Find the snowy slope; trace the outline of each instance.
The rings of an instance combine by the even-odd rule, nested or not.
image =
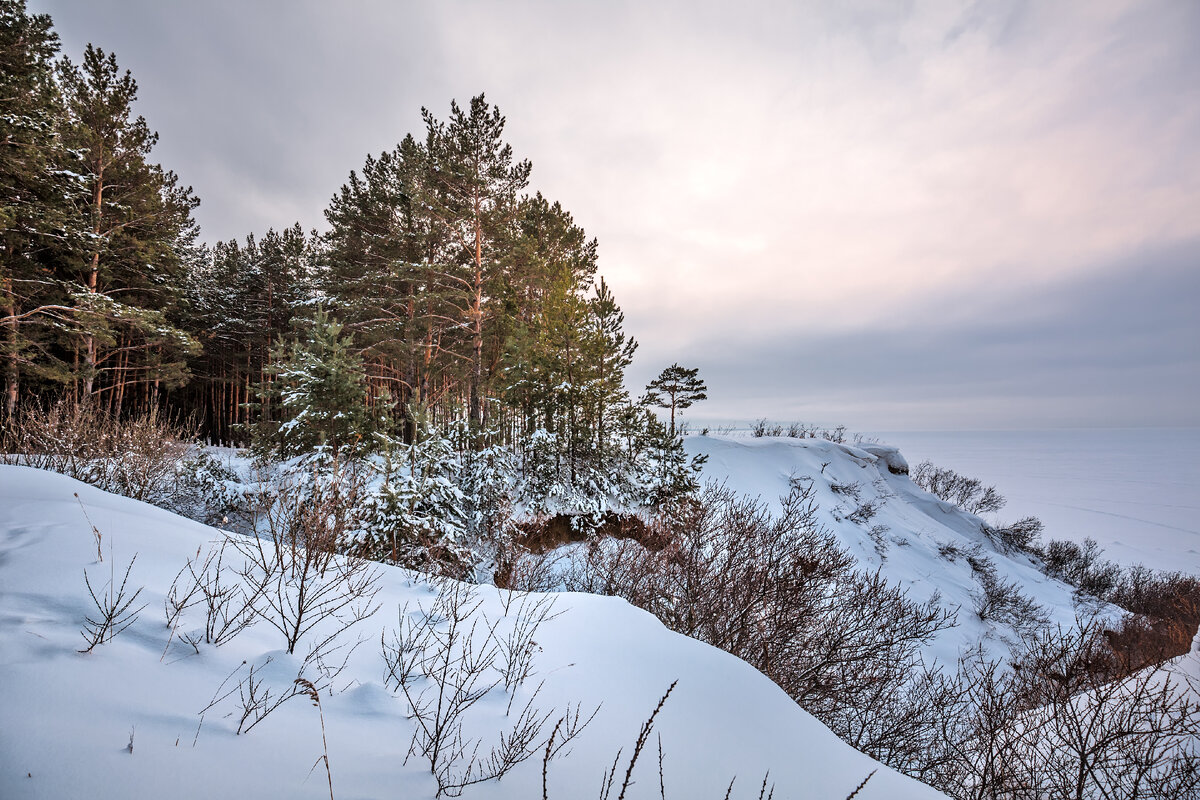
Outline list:
[[[889,580],[903,584],[914,599],[925,601],[937,593],[944,608],[958,609],[959,625],[943,632],[925,654],[946,664],[953,664],[961,651],[980,642],[998,657],[1006,654],[1006,643],[1015,639],[1010,625],[980,619],[973,613],[974,595],[980,591],[980,583],[965,554],[972,552],[991,560],[1002,578],[1016,583],[1022,592],[1043,606],[1051,622],[1070,627],[1074,621],[1073,588],[1042,574],[1025,554],[1005,552],[982,532],[982,520],[918,488],[905,473],[907,465],[898,450],[882,445],[847,446],[820,439],[764,438],[726,438],[694,436],[684,440],[689,454],[707,456],[704,479],[722,482],[739,493],[756,496],[778,508],[778,497],[787,493],[792,479],[811,479],[822,523],[855,555],[863,569],[880,569]],[[869,520],[852,519],[853,512],[868,503],[876,510]],[[959,551],[956,556],[943,555],[951,546]]]
[[[1200,575],[1200,459],[1200,429],[1150,429],[880,433],[881,440],[897,445],[914,464],[926,460],[995,485],[1009,501],[1004,513],[1009,519],[1031,515],[1039,517],[1052,537],[1080,542],[1089,537],[1097,541],[1110,559],[1126,565],[1141,563],[1153,569],[1180,570]]]
[[[287,702],[251,732],[235,736],[234,697],[199,717],[228,676],[273,657],[267,678],[278,690],[290,686],[298,661],[282,652],[279,634],[261,622],[221,647],[200,644],[198,653],[171,635],[164,621],[164,595],[178,570],[222,535],[218,531],[53,474],[6,465],[0,468],[0,797],[328,797],[318,711],[303,697]],[[736,774],[733,797],[755,797],[768,769],[778,798],[844,798],[871,770],[879,769],[858,798],[933,798],[941,795],[876,763],[842,743],[762,675],[726,653],[666,631],[656,619],[614,598],[559,594],[554,609],[562,613],[538,629],[536,675],[517,690],[517,705],[525,703],[537,681],[545,681],[536,704],[547,710],[576,703],[601,709],[567,756],[549,764],[549,797],[590,798],[621,747],[621,774],[640,726],[672,681],[679,681],[654,726],[662,736],[667,797],[720,798]],[[416,756],[403,764],[413,728],[405,702],[384,686],[380,636],[395,626],[400,605],[431,602],[433,590],[406,571],[381,567],[380,610],[355,629],[363,641],[321,704],[336,798],[433,797],[435,784]],[[116,579],[136,553],[129,584],[143,588],[141,616],[129,630],[88,654],[80,654],[82,621],[91,610],[83,570],[98,589],[116,565]],[[465,798],[541,798],[541,758],[533,758],[500,781],[467,788]],[[467,735],[492,737],[503,723],[506,701],[499,689],[483,699],[468,717]],[[659,797],[656,740],[636,768],[632,797]],[[817,449],[772,446],[777,470],[818,462]],[[478,613],[495,620],[505,615],[500,591],[484,587]],[[935,526],[936,507],[927,501],[926,537],[913,536],[913,553],[951,528]],[[740,451],[712,441],[713,465],[737,466]],[[98,562],[91,524],[102,533],[104,562]],[[875,469],[871,459],[857,457],[864,472]],[[179,633],[198,621],[186,616]],[[893,513],[924,514],[916,507]]]

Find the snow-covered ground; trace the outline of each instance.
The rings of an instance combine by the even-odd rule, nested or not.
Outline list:
[[[958,625],[943,632],[925,652],[926,656],[951,667],[962,652],[980,643],[998,658],[1008,655],[1007,645],[1018,637],[1014,628],[1002,620],[981,620],[973,611],[981,588],[980,577],[970,560],[990,559],[1002,580],[1014,582],[1024,594],[1042,606],[1050,623],[1070,628],[1077,617],[1073,588],[1042,573],[1027,555],[1007,551],[982,532],[983,520],[937,498],[916,486],[903,471],[904,456],[887,446],[837,444],[821,439],[720,437],[692,436],[684,441],[690,454],[707,456],[703,477],[720,482],[740,493],[757,496],[778,508],[777,498],[787,492],[792,479],[811,479],[820,520],[858,560],[862,569],[880,569],[889,580],[905,587],[913,598],[924,602],[936,595],[944,608],[958,611]],[[867,520],[853,512],[867,504],[874,510]],[[888,469],[889,459],[897,469]]]
[[[1143,429],[958,432],[913,432],[872,434],[879,440],[898,446],[913,465],[925,459],[994,485],[1009,501],[999,516],[1009,520],[1033,514],[1046,523],[1045,537],[1081,541],[1088,537],[1095,539],[1112,560],[1128,565],[1139,562],[1156,569],[1181,570],[1200,575],[1200,429]]]
[[[203,625],[198,608],[189,609],[175,631],[165,624],[164,595],[187,559],[201,558],[222,533],[129,499],[110,495],[63,477],[22,467],[0,466],[0,797],[328,797],[322,752],[322,716],[335,798],[433,797],[435,784],[417,755],[404,761],[415,726],[405,701],[385,685],[380,638],[398,625],[400,607],[429,609],[434,593],[429,586],[403,570],[381,567],[380,610],[351,631],[363,641],[317,709],[303,695],[282,705],[249,733],[235,736],[238,693],[219,701],[201,718],[200,711],[269,657],[272,665],[259,671],[274,692],[290,689],[299,661],[283,652],[280,634],[261,622],[222,646],[184,644],[180,638]],[[778,797],[844,799],[872,770],[879,769],[858,798],[934,798],[942,795],[871,761],[838,740],[765,677],[722,651],[666,631],[656,619],[618,599],[578,595],[555,596],[555,617],[536,631],[535,673],[517,689],[513,716],[544,680],[534,704],[547,711],[580,704],[586,713],[599,705],[595,720],[548,770],[550,798],[598,797],[602,776],[622,747],[618,785],[640,727],[672,681],[679,683],[663,708],[634,775],[633,798],[659,797],[656,737],[662,735],[667,797],[720,798],[735,775],[734,798],[755,797],[768,769]],[[119,585],[123,569],[136,554],[128,585],[144,589],[134,607],[147,604],[136,622],[113,641],[82,655],[81,626],[94,609],[83,580],[85,571],[99,595],[112,575]],[[465,798],[541,798],[542,760],[537,755],[501,780],[467,788]],[[498,687],[468,713],[464,735],[483,738],[486,751],[506,724],[507,695]],[[475,620],[505,620],[504,594],[481,586]],[[929,525],[928,536],[914,540],[912,551],[944,533]],[[98,561],[92,526],[102,534],[103,562]]]
[[[303,655],[287,656],[280,633],[261,621],[221,647],[182,641],[204,625],[199,606],[185,612],[175,630],[167,626],[163,598],[186,561],[198,562],[225,533],[57,475],[0,465],[0,797],[329,796],[321,745],[323,719],[335,797],[434,796],[436,785],[419,754],[406,759],[416,723],[402,694],[386,680],[380,640],[431,608],[438,591],[410,572],[380,566],[379,610],[351,630],[361,643],[315,709],[303,695],[282,705],[250,732],[237,735],[240,685],[246,690],[251,665],[275,694],[291,688]],[[982,559],[1044,609],[1049,622],[1071,626],[1077,611],[1073,589],[1042,574],[1027,555],[1007,551],[984,532],[983,521],[916,488],[902,467],[925,458],[994,484],[1010,501],[999,517],[1042,516],[1050,538],[1097,538],[1113,558],[1164,568],[1196,569],[1197,432],[1116,434],[1106,441],[1060,433],[1018,445],[1012,434],[894,435],[885,438],[909,449],[784,438],[688,437],[688,452],[706,455],[705,476],[774,505],[795,479],[811,483],[821,521],[867,569],[878,569],[921,601],[935,596],[958,613],[959,625],[941,633],[925,654],[948,665],[979,642],[1000,657],[1016,633],[1005,621],[975,615]],[[635,770],[631,797],[659,797],[657,735],[661,735],[667,797],[720,797],[736,775],[732,797],[755,797],[767,771],[779,797],[843,798],[879,765],[841,742],[757,671],[723,652],[670,632],[652,617],[619,599],[558,593],[553,616],[535,632],[533,672],[515,691],[494,688],[466,714],[463,735],[488,749],[531,699],[549,717],[542,738],[567,708],[599,709],[593,721],[547,769],[549,798],[600,797],[603,776],[616,760],[619,786],[639,730],[669,685],[677,681]],[[128,586],[141,589],[139,620],[113,641],[82,654],[84,618],[96,613],[83,574],[100,595],[136,554]],[[498,781],[467,787],[466,798],[540,798],[543,762],[539,753]],[[507,635],[522,603],[493,588],[479,587],[471,620]],[[881,767],[858,798],[939,797],[935,791]],[[1072,528],[1054,516],[1056,507],[1077,525],[1092,518],[1110,520],[1110,527]],[[1200,652],[1178,663],[1187,674],[1200,677]],[[100,532],[104,561],[98,561],[92,526]]]

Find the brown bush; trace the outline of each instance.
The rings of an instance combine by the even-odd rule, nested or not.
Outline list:
[[[918,673],[920,647],[953,621],[953,614],[941,610],[935,600],[917,604],[879,575],[856,572],[853,557],[816,523],[810,484],[796,483],[776,516],[759,500],[740,497],[724,487],[710,485],[695,499],[675,505],[656,523],[666,544],[656,551],[631,540],[594,542],[584,563],[564,577],[567,589],[617,595],[655,614],[668,628],[724,649],[758,668],[840,735],[880,748],[901,746],[893,740],[913,733],[890,725],[894,704],[885,713],[883,699],[903,696]],[[880,698],[877,714],[857,701],[867,694]]]
[[[1108,633],[1108,644],[1129,671],[1170,659],[1188,652],[1200,623],[1200,577],[1178,572],[1154,572],[1141,565],[1126,571],[1108,600],[1133,613],[1117,629]]]
[[[4,427],[0,459],[3,463],[18,464],[60,473],[110,492],[173,508],[182,502],[180,495],[187,490],[181,482],[181,466],[188,457],[190,443],[195,439],[196,425],[166,418],[154,410],[133,416],[117,416],[92,405],[62,401],[46,409],[25,408]]]

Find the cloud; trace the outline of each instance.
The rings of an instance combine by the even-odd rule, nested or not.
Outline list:
[[[1047,285],[998,283],[986,294],[941,292],[853,331],[781,331],[773,337],[718,337],[699,342],[688,354],[707,379],[712,400],[696,416],[738,419],[767,415],[852,424],[860,429],[1148,425],[1196,426],[1200,418],[1194,399],[1200,392],[1200,317],[1193,306],[1200,295],[1200,239],[1177,246],[1135,252],[1087,276],[1072,275]]]
[[[885,320],[932,315],[979,334],[978,354],[1020,347],[989,327],[967,328],[972,308],[1008,284],[1030,302],[1064,281],[1097,286],[1130,253],[1162,252],[1200,238],[1200,81],[1200,5],[1184,0],[1097,0],[1087,3],[750,2],[737,7],[711,2],[326,3],[163,3],[156,0],[30,0],[34,9],[51,11],[69,52],[81,51],[85,37],[114,50],[143,86],[140,110],[163,135],[156,156],[198,190],[204,236],[223,239],[293,223],[321,227],[323,208],[350,171],[419,127],[421,105],[444,117],[452,97],[463,101],[481,90],[507,114],[513,149],[534,162],[533,186],[563,204],[600,243],[601,268],[626,311],[628,329],[643,342],[634,379],[684,357],[724,353],[712,371],[736,372],[748,353],[718,343],[829,340],[864,343],[853,352],[870,359],[867,344],[889,334]],[[781,414],[806,390],[802,377],[773,377],[729,387],[729,403],[759,403],[762,413]],[[1104,425],[1146,416],[1142,398],[1114,386]],[[967,394],[989,381],[962,358],[943,378]],[[1013,414],[1036,423],[1038,386],[1028,382],[1029,400]],[[943,295],[970,300],[930,309],[928,299]],[[1061,402],[1044,404],[1045,420],[1061,420]],[[864,372],[896,371],[898,362],[864,368]],[[1060,298],[1067,312],[1087,296]]]

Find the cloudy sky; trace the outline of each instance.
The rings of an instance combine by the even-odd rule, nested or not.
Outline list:
[[[533,187],[562,202],[601,244],[601,268],[626,312],[628,330],[642,342],[630,381],[639,386],[672,361],[700,368],[711,397],[691,417],[745,422],[759,417],[846,424],[858,430],[1174,426],[1200,426],[1200,2],[1080,0],[1076,2],[567,2],[500,3],[348,1],[29,0],[31,10],[52,14],[66,52],[77,59],[87,41],[114,51],[141,85],[138,109],[162,136],[154,155],[203,198],[197,216],[210,242],[292,224],[321,228],[326,202],[364,158],[419,130],[422,105],[445,117],[452,97],[464,102],[481,91],[508,116],[508,141],[534,164]]]

